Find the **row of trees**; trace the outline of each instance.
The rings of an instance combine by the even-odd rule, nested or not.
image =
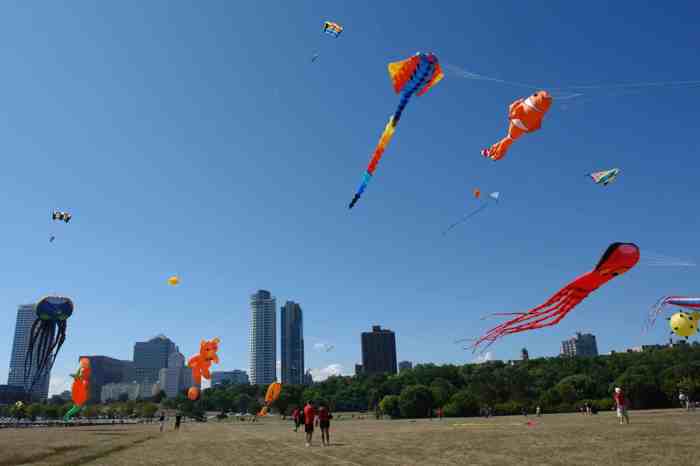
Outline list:
[[[285,385],[272,409],[286,415],[309,400],[327,403],[333,411],[355,411],[376,410],[389,416],[414,418],[429,416],[435,408],[442,408],[445,416],[474,416],[485,406],[492,407],[496,414],[519,414],[524,408],[531,412],[537,404],[546,412],[570,412],[586,402],[603,411],[612,408],[612,391],[615,386],[623,387],[634,409],[663,408],[678,406],[678,395],[680,390],[693,399],[700,399],[700,345],[694,344],[637,353],[622,353],[591,358],[574,358],[556,357],[506,363],[497,361],[459,366],[424,364],[398,374],[345,377],[336,376],[311,386]],[[187,416],[200,417],[207,411],[242,413],[258,413],[267,387],[260,386],[224,384],[204,391],[198,402],[189,401],[183,394],[173,399],[161,399],[163,394],[150,402],[124,402],[101,406],[89,406],[83,416],[104,415],[109,417],[152,416],[158,409],[158,401],[165,408],[177,409]],[[61,418],[69,405],[32,405],[25,409],[38,417]]]
[[[151,401],[127,401],[102,405],[88,405],[81,411],[80,416],[86,418],[107,417],[112,419],[133,417],[146,418],[150,418],[154,416],[159,409],[157,404]],[[35,420],[39,418],[54,420],[61,419],[68,411],[72,407],[71,403],[58,404],[54,402],[45,404],[35,403],[23,405],[18,405],[0,406],[0,417],[10,417],[18,419],[24,419]]]
[[[482,407],[489,406],[498,414],[520,414],[523,408],[532,411],[538,405],[546,412],[572,412],[586,402],[604,411],[613,406],[612,393],[615,386],[623,387],[633,409],[668,408],[678,405],[678,395],[681,390],[693,399],[700,397],[700,345],[681,344],[674,347],[635,353],[621,353],[590,358],[553,357],[506,363],[497,361],[459,366],[424,364],[398,374],[347,377],[337,376],[307,387],[286,385],[273,408],[285,415],[308,400],[325,401],[335,411],[351,411],[378,410],[393,417],[422,417],[430,415],[435,408],[441,407],[446,416],[477,416]],[[200,403],[202,409],[253,413],[258,411],[266,386],[223,385],[204,391]],[[176,406],[180,400],[168,400]]]

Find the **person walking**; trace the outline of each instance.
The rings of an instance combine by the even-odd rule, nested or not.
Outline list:
[[[322,437],[322,446],[330,446],[329,430],[330,428],[330,421],[333,417],[325,403],[321,403],[318,413],[318,423],[320,426]]]
[[[294,432],[297,432],[300,424],[299,419],[300,415],[300,411],[298,407],[293,410],[292,416],[294,423],[295,427],[294,428]]]
[[[165,416],[163,412],[162,411],[159,419],[160,427],[160,432],[162,433],[164,430],[165,420]]]
[[[316,415],[316,411],[312,403],[312,400],[309,400],[304,408],[304,416],[306,443],[306,447],[310,447],[312,442],[312,438],[314,429],[314,422]]]
[[[175,430],[179,430],[182,416],[181,413],[178,412],[176,415],[175,424]]]
[[[536,407],[536,415],[537,417],[541,417],[541,408],[538,404]]]
[[[627,401],[621,388],[616,386],[615,391],[614,398],[617,409],[617,414],[619,421],[621,425],[625,423],[629,424],[629,418],[627,410]]]

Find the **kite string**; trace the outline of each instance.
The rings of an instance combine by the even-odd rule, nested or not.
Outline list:
[[[486,203],[481,206],[475,210],[464,216],[463,218],[449,226],[443,233],[443,236],[453,228],[457,226],[473,216],[480,212],[486,208],[490,205],[490,203]]]
[[[595,84],[575,85],[552,87],[519,82],[506,80],[494,77],[487,76],[472,72],[458,66],[450,64],[445,64],[444,69],[453,76],[474,80],[496,82],[517,87],[534,89],[549,88],[553,96],[557,100],[567,100],[588,95],[579,91],[614,89],[641,89],[653,87],[671,87],[675,86],[696,87],[700,87],[700,80],[669,81],[649,82],[640,82],[624,84]]]

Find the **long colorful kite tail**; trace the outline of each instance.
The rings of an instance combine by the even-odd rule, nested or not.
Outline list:
[[[396,110],[387,123],[360,183],[348,207],[350,210],[358,202],[372,178],[379,162],[395,131],[399,121],[406,106],[413,95],[423,95],[444,77],[436,56],[430,53],[417,53],[416,55],[407,59],[389,64],[388,69],[395,92],[402,94]]]

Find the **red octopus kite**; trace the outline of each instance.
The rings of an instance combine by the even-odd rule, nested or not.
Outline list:
[[[481,343],[488,342],[487,347],[502,336],[554,325],[567,315],[570,311],[591,293],[615,277],[624,273],[635,266],[639,260],[640,256],[639,248],[633,243],[613,243],[607,249],[594,269],[578,277],[556,293],[542,305],[523,313],[507,314],[494,314],[498,315],[516,315],[518,316],[490,330],[473,345],[474,351]]]

